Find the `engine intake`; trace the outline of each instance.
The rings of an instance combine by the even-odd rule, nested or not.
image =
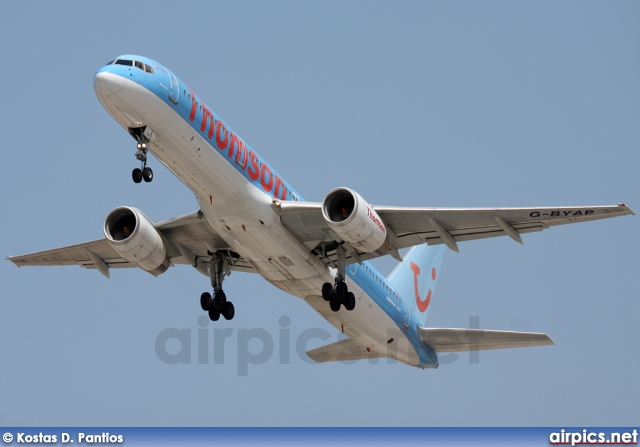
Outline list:
[[[322,202],[322,210],[323,216],[329,227],[345,241],[361,251],[367,253],[388,251],[390,244],[390,240],[383,222],[371,205],[366,202],[359,194],[350,189],[341,187],[330,191]]]
[[[156,276],[165,272],[171,264],[162,237],[151,221],[138,209],[130,207],[118,207],[110,212],[104,221],[104,233],[111,246],[125,259],[140,268]]]

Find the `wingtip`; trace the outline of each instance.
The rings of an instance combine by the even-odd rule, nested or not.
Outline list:
[[[631,215],[635,215],[636,213],[628,206],[624,203],[618,203],[617,205],[622,208],[625,208]]]

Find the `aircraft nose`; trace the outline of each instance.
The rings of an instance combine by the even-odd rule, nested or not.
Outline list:
[[[117,94],[123,87],[126,83],[126,79],[120,76],[107,72],[98,72],[94,77],[94,88],[96,93],[99,97],[110,96]]]

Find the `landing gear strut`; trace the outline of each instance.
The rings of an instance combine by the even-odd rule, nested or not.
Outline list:
[[[355,308],[355,297],[353,293],[348,291],[348,287],[344,278],[345,276],[346,252],[344,248],[341,246],[337,248],[338,262],[338,272],[335,278],[335,286],[333,286],[328,282],[323,284],[322,289],[322,295],[325,301],[329,302],[331,310],[335,312],[339,311],[342,304],[349,312]]]
[[[222,285],[225,275],[225,261],[224,256],[220,253],[210,253],[209,271],[211,282],[213,289],[213,296],[209,292],[205,292],[201,295],[200,302],[202,310],[208,312],[209,318],[213,321],[218,321],[221,315],[227,320],[232,320],[235,314],[234,304],[226,299],[226,295],[222,289]]]
[[[141,168],[135,168],[132,172],[132,178],[135,183],[139,183],[144,179],[145,182],[151,182],[153,178],[153,173],[152,169],[146,166],[147,162],[147,155],[149,142],[149,138],[145,134],[145,128],[129,129],[130,134],[137,140],[137,151],[135,155],[136,159],[141,162]]]

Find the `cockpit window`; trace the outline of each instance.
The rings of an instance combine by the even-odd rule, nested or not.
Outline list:
[[[117,59],[108,63],[107,65],[112,65],[112,64],[128,66],[134,66],[138,68],[147,73],[154,74],[154,71],[152,67],[139,61],[130,60],[126,59]]]

